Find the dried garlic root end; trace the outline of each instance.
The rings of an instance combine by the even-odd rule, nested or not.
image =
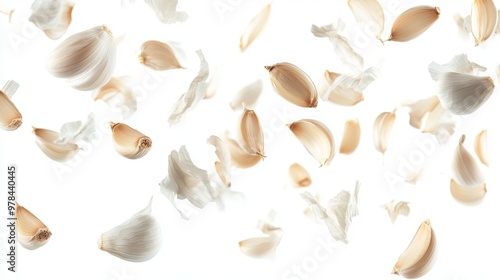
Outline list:
[[[52,234],[48,228],[40,228],[35,235],[36,240],[39,242],[47,241],[52,235]]]
[[[113,36],[113,34],[111,30],[106,26],[108,25],[102,25],[101,29],[105,31],[111,36]]]
[[[11,123],[7,126],[7,130],[15,130],[21,126],[22,122],[22,118],[15,118],[17,119],[13,119]]]
[[[308,171],[301,165],[297,163],[293,163],[289,168],[289,175],[292,179],[295,185],[299,187],[307,187],[311,185],[312,181],[311,177]]]

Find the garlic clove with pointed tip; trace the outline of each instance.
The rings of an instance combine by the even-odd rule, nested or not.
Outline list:
[[[151,138],[145,135],[133,128],[123,123],[116,123],[110,122],[113,138],[115,150],[121,155],[127,158],[132,159],[136,159],[140,158],[144,156],[148,153],[151,148],[152,144]]]
[[[24,207],[16,203],[16,210],[17,226],[18,238],[19,242],[23,247],[27,249],[32,250],[36,249],[46,244],[49,240],[52,234],[46,225],[38,218],[34,214]]]

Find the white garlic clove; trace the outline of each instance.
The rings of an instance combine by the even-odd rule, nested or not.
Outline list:
[[[480,204],[484,198],[487,192],[486,184],[482,184],[476,187],[471,188],[469,187],[464,187],[458,184],[455,180],[451,179],[450,182],[450,192],[454,199],[461,203],[465,205],[472,206]]]
[[[361,131],[359,121],[356,119],[347,120],[344,126],[344,132],[343,136],[339,150],[340,153],[346,154],[350,154],[354,152],[358,146],[359,144]]]
[[[141,52],[139,58],[140,63],[151,69],[158,71],[162,71],[166,70],[183,68],[177,58],[173,48],[165,43],[153,40],[150,40],[143,43],[140,48]]]
[[[396,18],[393,24],[390,37],[385,41],[392,41],[405,42],[413,39],[417,37],[426,31],[439,18],[440,12],[439,7],[423,6],[416,6],[405,11]]]
[[[474,144],[474,149],[479,159],[485,166],[489,166],[488,142],[487,130],[483,130],[476,136]]]
[[[471,31],[474,37],[476,46],[482,43],[488,39],[492,35],[495,30],[497,23],[498,12],[497,11],[494,2],[491,0],[474,0],[472,5],[470,19],[471,17]]]
[[[395,111],[391,112],[384,112],[379,114],[374,123],[373,130],[374,143],[375,147],[380,153],[384,154],[386,151],[388,146],[389,140],[391,133],[396,117]]]
[[[288,127],[311,155],[319,162],[321,166],[330,164],[336,153],[336,146],[334,138],[330,130],[326,125],[319,121],[311,119],[304,119],[287,124]]]
[[[265,159],[264,146],[264,136],[262,128],[259,119],[257,115],[253,110],[245,109],[242,115],[240,121],[239,130],[239,141],[244,149],[250,154],[259,156]]]
[[[33,132],[36,137],[36,143],[43,153],[53,160],[60,162],[64,162],[69,160],[73,158],[80,150],[77,144],[71,143],[57,143],[60,137],[59,133],[51,130],[38,128],[33,127]]]
[[[127,158],[132,159],[137,159],[142,157],[146,155],[150,150],[152,146],[152,142],[151,138],[145,135],[133,128],[123,123],[116,123],[110,122],[115,150],[121,155]]]
[[[18,240],[21,245],[26,249],[33,250],[38,248],[46,244],[49,240],[52,234],[46,225],[26,208],[16,203],[17,232],[18,234]]]
[[[462,135],[459,140],[457,147],[454,153],[451,172],[452,172],[452,178],[461,186],[468,188],[474,188],[481,185],[485,182],[484,168],[476,157],[465,147],[464,143],[465,139],[465,135]]]

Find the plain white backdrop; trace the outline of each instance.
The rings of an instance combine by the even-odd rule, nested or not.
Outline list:
[[[499,279],[497,268],[500,229],[498,219],[500,194],[498,190],[498,128],[497,91],[475,114],[457,119],[457,131],[446,144],[438,144],[433,136],[423,134],[409,126],[407,110],[400,103],[425,98],[435,94],[435,84],[426,70],[430,62],[447,63],[455,54],[466,53],[470,60],[487,67],[486,73],[497,83],[496,69],[500,59],[500,38],[494,37],[475,48],[472,36],[464,33],[454,22],[454,14],[468,15],[472,1],[440,1],[380,0],[386,14],[386,27],[382,37],[387,39],[394,18],[409,7],[422,4],[441,7],[441,17],[425,34],[407,43],[387,42],[383,45],[368,35],[365,25],[356,22],[345,0],[274,0],[271,17],[265,30],[243,54],[239,50],[239,37],[248,23],[269,1],[181,0],[177,8],[190,14],[187,22],[168,25],[159,23],[151,9],[139,0],[122,8],[120,1],[76,1],[72,23],[64,37],[57,41],[50,40],[29,21],[31,1],[2,1],[6,6],[17,7],[10,24],[5,16],[0,17],[0,85],[11,79],[19,83],[20,87],[13,100],[23,115],[23,125],[14,132],[0,131],[0,174],[2,185],[6,182],[6,165],[13,163],[18,166],[18,202],[33,212],[49,227],[53,235],[46,245],[33,252],[18,246],[18,273],[7,273],[4,261],[0,266],[1,279],[59,278],[116,280],[135,279],[399,279],[390,273],[399,256],[409,243],[421,222],[430,219],[438,241],[437,260],[432,270],[421,279],[463,280],[468,279]],[[259,78],[264,81],[264,90],[255,108],[265,132],[266,159],[251,169],[233,171],[232,189],[243,194],[245,198],[235,200],[222,210],[213,205],[192,214],[190,221],[184,221],[168,200],[160,193],[158,183],[168,174],[167,158],[171,150],[186,145],[195,164],[213,173],[214,149],[205,142],[211,134],[222,136],[227,129],[234,133],[240,112],[233,112],[228,104],[238,89]],[[140,94],[137,112],[124,121],[103,103],[92,101],[91,93],[74,90],[45,70],[46,57],[63,39],[73,34],[106,23],[116,36],[125,36],[119,48],[116,76],[130,76],[130,84]],[[310,31],[311,25],[327,25],[340,18],[346,23],[346,33],[353,46],[365,59],[365,67],[380,67],[380,76],[365,90],[365,100],[354,107],[341,107],[321,100],[316,109],[300,108],[284,100],[273,91],[265,66],[284,61],[298,65],[318,83],[324,70],[339,72],[346,71],[327,39],[314,37]],[[359,195],[359,216],[353,219],[347,245],[337,243],[326,257],[319,259],[316,252],[330,239],[327,227],[316,223],[303,214],[307,205],[299,196],[300,190],[291,187],[286,169],[294,162],[299,162],[311,172],[313,183],[309,191],[320,196],[324,203],[341,190],[352,190],[357,179],[362,183]],[[163,247],[156,257],[144,263],[130,263],[98,250],[97,241],[100,234],[119,224],[146,206],[153,195],[153,213],[161,223],[164,238]],[[472,147],[473,137],[483,129],[488,129],[491,161],[487,179],[488,194],[480,205],[471,207],[456,203],[449,193],[450,166],[453,151],[461,134],[467,134],[466,146]],[[352,155],[337,155],[330,166],[320,168],[285,125],[301,118],[316,118],[328,125],[340,144],[344,122],[352,117],[360,119],[362,138],[358,150]],[[84,120],[91,111],[99,121],[99,137],[71,162],[59,164],[46,157],[35,144],[31,126],[57,130],[66,122]],[[213,99],[204,100],[177,125],[169,127],[167,120],[174,102],[183,94],[198,71],[197,49],[202,49],[210,66],[218,69],[221,83]],[[182,43],[188,56],[187,69],[155,73],[144,68],[137,60],[139,46],[146,40],[175,41]],[[275,225],[283,228],[284,236],[274,256],[261,259],[250,258],[239,251],[238,241],[261,234],[255,227],[271,211],[276,213]],[[116,154],[107,121],[122,121],[153,138],[153,149],[139,160],[129,160]],[[425,154],[414,141],[431,141],[431,152],[424,156],[425,175],[416,185],[400,183],[391,186],[385,178],[388,173],[396,174],[402,163],[417,153]],[[397,117],[387,153],[383,156],[373,147],[372,126],[378,113],[396,109]],[[411,214],[392,224],[382,205],[392,199],[410,201]],[[6,188],[1,188],[0,220],[6,221]],[[6,252],[6,230],[2,225],[0,251]],[[293,275],[298,269],[305,272]]]

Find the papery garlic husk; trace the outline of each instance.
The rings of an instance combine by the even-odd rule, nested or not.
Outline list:
[[[288,172],[290,177],[295,185],[299,187],[307,187],[311,185],[312,181],[311,177],[309,173],[303,166],[298,163],[294,163],[289,167]]]
[[[495,87],[494,83],[491,77],[487,77],[470,75],[453,72],[449,72],[442,74],[438,80],[438,90],[437,95],[443,107],[454,114],[459,115],[465,115],[473,113],[487,101],[493,92]]]
[[[137,109],[137,100],[130,87],[125,84],[123,77],[112,77],[109,82],[98,90],[93,93],[93,100],[101,100],[108,104],[113,110],[113,111],[118,110],[125,119],[135,113]]]
[[[73,143],[57,143],[60,137],[59,133],[51,130],[38,128],[33,127],[33,132],[36,136],[36,143],[43,153],[53,160],[60,162],[64,162],[69,160],[73,158],[80,150],[77,144]]]
[[[267,255],[275,251],[281,240],[281,234],[274,234],[264,237],[258,237],[246,239],[239,242],[239,247],[241,252],[249,256],[256,257],[262,257]]]
[[[409,203],[404,201],[401,201],[394,205],[394,200],[392,200],[382,206],[386,210],[388,214],[391,219],[391,222],[394,224],[396,220],[399,215],[408,216],[410,212]]]
[[[383,154],[386,152],[390,137],[391,133],[396,117],[395,111],[391,112],[384,112],[378,115],[374,123],[373,130],[374,143],[375,147],[379,152]]]
[[[440,13],[439,7],[423,6],[419,6],[408,9],[396,18],[394,22],[391,30],[391,34],[387,41],[394,41],[403,42],[411,40],[417,37],[427,30],[439,17]]]
[[[188,13],[181,11],[177,11],[178,0],[145,0],[145,3],[149,5],[151,9],[155,12],[157,17],[162,23],[169,24],[179,22],[185,22],[188,18]]]
[[[347,106],[353,106],[364,100],[364,96],[363,93],[352,88],[345,88],[338,86],[331,88],[335,81],[341,74],[325,70],[321,92],[323,100],[327,100],[338,105]]]
[[[240,168],[249,168],[255,165],[261,161],[262,157],[258,155],[251,154],[244,149],[236,140],[229,138],[226,134],[225,141],[228,146],[231,156],[231,161],[233,166]]]
[[[369,27],[374,28],[376,38],[379,39],[382,32],[384,28],[384,13],[382,8],[378,1],[379,0],[348,0],[348,4],[357,21],[366,23]]]
[[[172,47],[165,43],[153,40],[150,40],[143,43],[140,48],[141,52],[139,58],[140,63],[151,69],[158,71],[162,71],[166,70],[183,68],[179,62],[174,51]]]
[[[162,231],[159,223],[151,213],[152,198],[146,208],[140,211],[119,225],[102,234],[98,240],[99,249],[124,260],[132,262],[142,262],[147,261],[154,257],[160,250],[162,245]]]
[[[476,46],[482,43],[488,39],[492,34],[496,28],[497,22],[498,13],[495,6],[494,2],[491,0],[474,0],[471,10],[471,30],[474,37]]]
[[[2,4],[0,4],[0,13],[4,14],[8,16],[8,22],[11,23],[12,19],[12,14],[13,14],[15,10],[14,9],[10,9],[4,5]]]
[[[485,179],[484,168],[477,158],[464,146],[465,136],[466,135],[462,135],[459,140],[458,146],[455,150],[453,159],[451,173],[452,171],[452,178],[460,185],[467,188],[474,188],[481,185],[485,183]]]
[[[483,130],[476,136],[474,144],[474,149],[479,159],[485,166],[489,166],[488,142],[487,130]]]
[[[438,81],[441,74],[448,72],[455,72],[465,74],[476,75],[487,70],[487,68],[483,66],[468,60],[467,55],[462,53],[454,56],[448,63],[444,64],[439,64],[435,62],[431,62],[428,67],[429,72],[433,80]]]
[[[257,155],[263,158],[265,157],[264,148],[264,136],[262,128],[259,119],[257,115],[253,110],[245,109],[242,115],[240,120],[239,133],[239,141],[241,145],[248,153],[253,155]]]
[[[49,240],[52,234],[48,227],[38,218],[27,209],[20,205],[16,204],[17,231],[17,239],[22,246],[27,249],[32,250],[36,249],[46,244]]]
[[[31,7],[32,13],[29,19],[32,22],[46,34],[51,39],[57,40],[64,35],[72,20],[72,12],[74,5],[73,1],[63,0],[35,0]]]
[[[343,136],[339,150],[340,153],[346,154],[350,154],[354,152],[359,144],[361,131],[359,123],[360,122],[356,119],[347,120],[344,126],[344,132]]]
[[[409,122],[412,127],[419,129],[422,127],[422,122],[424,119],[424,117],[428,115],[428,113],[434,110],[436,106],[438,106],[440,102],[436,95],[425,99],[418,100],[414,102],[406,104],[404,105],[410,108],[409,114],[410,118]]]
[[[476,187],[471,188],[469,187],[464,187],[460,185],[452,179],[450,181],[450,191],[454,199],[461,203],[466,205],[473,206],[481,203],[483,199],[487,192],[486,184],[482,184]]]
[[[282,62],[283,63],[278,63],[271,66],[264,66],[269,71],[271,82],[275,91],[288,101],[298,106],[305,107],[309,107],[313,108],[317,106],[318,100],[318,94],[314,83],[306,73],[298,67],[290,63]]]
[[[15,130],[21,126],[22,122],[22,116],[21,114],[15,105],[10,99],[8,95],[1,90],[0,91],[0,127],[5,130],[10,131]]]
[[[152,146],[152,142],[151,138],[145,135],[133,128],[123,123],[118,123],[110,122],[115,150],[121,155],[127,158],[132,159],[136,159],[140,158],[144,156],[148,153]]]
[[[271,13],[271,3],[267,4],[250,22],[243,32],[240,38],[240,52],[244,52],[260,34],[262,32],[268,21]]]
[[[289,126],[288,127],[311,155],[319,162],[321,166],[330,164],[336,153],[336,146],[334,138],[330,130],[326,125],[319,121],[311,119],[302,119],[286,125]]]
[[[244,106],[250,107],[254,106],[261,93],[263,89],[263,83],[261,79],[259,79],[242,88],[238,91],[229,104],[232,109],[235,110],[244,109]]]
[[[427,221],[422,222],[412,240],[407,248],[400,256],[397,262],[394,266],[392,273],[409,279],[417,278],[426,274],[432,267],[434,263],[436,250],[436,240],[435,235],[428,219]]]
[[[207,84],[205,92],[203,99],[209,99],[213,97],[214,97],[217,92],[219,85],[220,81],[219,72],[218,68],[214,67],[214,70],[209,70],[210,74],[208,78],[207,79]]]
[[[422,129],[422,133],[429,133],[435,135],[437,140],[440,144],[444,144],[448,142],[450,136],[455,132],[456,122],[454,115],[445,109],[439,103],[433,110],[428,113],[425,122],[425,124]]]
[[[213,135],[208,138],[207,143],[212,145],[216,148],[215,152],[219,160],[214,163],[216,172],[223,183],[226,187],[231,187],[231,156],[230,151],[228,147],[224,141],[218,137]]]
[[[90,113],[87,118],[86,122],[79,121],[75,121],[64,123],[61,127],[59,131],[59,138],[53,143],[62,144],[73,143],[77,143],[78,141],[83,140],[87,142],[91,142],[96,130],[95,117],[93,113]]]
[[[84,91],[94,90],[103,86],[111,79],[116,63],[116,43],[111,32],[106,25],[101,25],[73,35],[67,38],[52,51],[48,58],[46,66],[49,73],[56,77],[65,79],[73,88]]]

